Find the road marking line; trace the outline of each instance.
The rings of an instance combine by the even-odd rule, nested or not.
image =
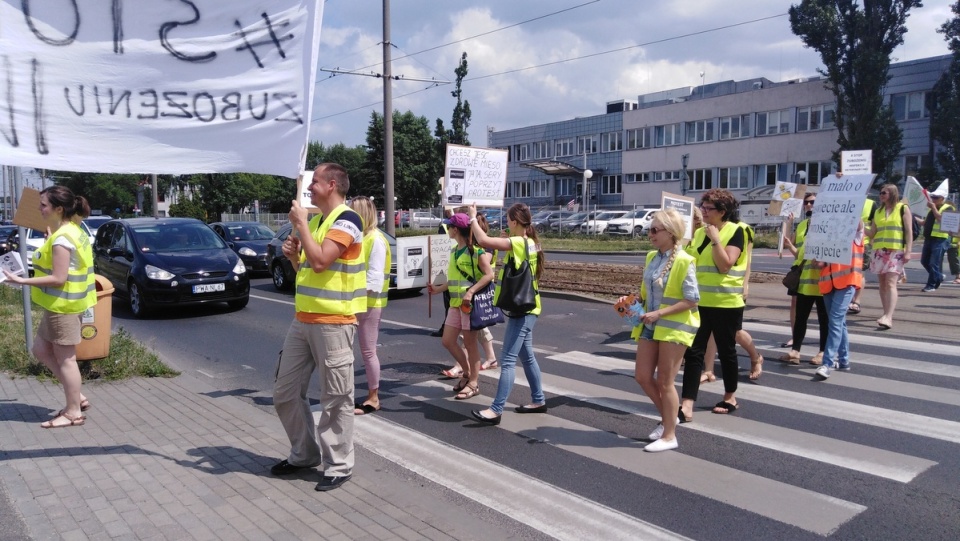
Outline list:
[[[498,427],[524,437],[537,440],[578,455],[623,469],[644,477],[784,523],[821,535],[827,536],[868,508],[865,506],[680,453],[645,454],[641,451],[644,443],[551,415],[521,416],[507,414]],[[449,396],[448,387],[441,382],[427,381],[395,390],[417,400],[462,414],[466,411],[461,402],[468,402],[467,406],[476,406],[480,401],[455,401]],[[577,516],[568,510],[559,516]],[[603,538],[594,534],[584,538]],[[456,475],[455,470],[443,475]],[[634,533],[633,538],[644,538]]]
[[[940,356],[955,357],[960,357],[960,350],[940,344],[923,341],[916,341],[872,335],[868,336],[853,333],[849,333],[849,343],[854,344],[876,346],[913,352],[933,353]],[[774,325],[759,323],[749,322],[742,325],[748,331],[755,331],[779,334],[789,334],[789,325]],[[819,332],[817,325],[810,324],[808,328],[808,334],[813,330]]]

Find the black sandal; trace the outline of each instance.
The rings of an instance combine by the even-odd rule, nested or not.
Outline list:
[[[682,410],[682,406],[678,410],[678,418],[681,424],[684,423],[688,423],[693,421],[692,417],[687,417]]]

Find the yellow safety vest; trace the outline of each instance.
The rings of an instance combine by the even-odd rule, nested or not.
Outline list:
[[[941,225],[940,221],[935,220],[933,228],[931,235],[932,238],[948,238],[949,233],[945,232],[941,230]],[[938,209],[938,212],[942,214],[947,211],[953,209],[953,207],[950,203],[946,202]],[[933,219],[932,212],[928,214],[929,218]]]
[[[390,271],[392,264],[392,252],[388,241],[385,235],[378,229],[374,229],[364,237],[362,245],[363,258],[366,263],[365,268],[369,270],[370,255],[377,236],[381,238],[385,247],[384,276],[384,280],[381,292],[372,292],[368,287],[367,292],[367,308],[383,308],[387,306],[388,300],[388,294],[390,283]]]
[[[800,283],[797,292],[804,295],[811,296],[822,296],[819,290],[819,282],[820,270],[808,262],[804,266],[801,272]],[[800,265],[805,260],[805,238],[809,225],[809,219],[804,219],[798,225],[794,244],[798,251],[797,255],[792,265]]]
[[[744,306],[743,293],[744,280],[746,273],[746,259],[747,248],[746,243],[737,260],[727,273],[720,273],[714,262],[712,254],[713,249],[709,244],[697,257],[697,278],[701,297],[699,305],[704,307],[725,308],[738,308]],[[719,232],[720,246],[725,247],[739,228],[738,224],[728,221]],[[697,230],[692,243],[697,250],[706,238],[704,227]]]
[[[468,248],[464,248],[463,252],[457,257],[458,248],[455,246],[451,251],[451,256],[448,265],[448,291],[450,295],[450,307],[461,307],[463,296],[467,289],[483,276],[479,268],[479,256],[485,252],[482,248],[474,247],[472,257]],[[469,272],[474,272],[474,276],[469,276]]]
[[[678,343],[690,347],[700,326],[699,309],[695,306],[691,309],[668,315],[661,316],[655,324],[653,340]],[[695,263],[695,259],[685,251],[678,250],[665,285],[660,307],[673,305],[683,300],[683,282],[688,273],[690,265]],[[650,250],[646,258],[645,269],[649,267],[658,251]],[[649,299],[646,288],[645,282],[641,282],[641,297],[648,303]],[[642,330],[643,324],[634,329],[633,337],[637,338]],[[650,311],[650,307],[647,303],[645,310]]]
[[[495,289],[494,298],[494,304],[496,304],[500,294],[503,275],[508,265],[512,265],[516,270],[521,265],[524,258],[529,251],[529,259],[528,259],[530,270],[533,276],[533,286],[536,292],[535,298],[536,302],[536,307],[527,314],[532,315],[539,315],[541,312],[541,299],[539,293],[539,286],[537,282],[536,276],[538,265],[538,255],[536,244],[532,239],[526,238],[527,247],[524,247],[524,237],[516,236],[518,237],[510,237],[511,245],[511,249],[506,254],[503,266],[498,273],[497,285]]]
[[[891,213],[887,216],[885,211],[885,207],[878,208],[874,215],[873,222],[876,226],[877,230],[873,239],[874,249],[903,250],[905,246],[903,225],[902,208],[905,203],[897,203],[894,207]]]
[[[66,237],[76,248],[76,253],[80,268],[68,270],[67,280],[62,287],[45,286],[41,287],[32,286],[32,300],[38,305],[51,312],[67,314],[79,314],[96,304],[96,287],[93,269],[93,256],[88,235],[75,223],[69,222],[54,232],[34,254],[34,277],[41,277],[53,275],[53,242],[60,237]]]
[[[862,211],[861,216],[862,221],[866,224],[870,221],[870,216],[874,211],[876,207],[875,203],[872,199],[866,198]],[[864,247],[868,247],[871,242],[870,238],[864,234]]]
[[[365,270],[366,264],[362,248],[358,257],[354,259],[339,258],[324,271],[317,273],[306,262],[306,255],[302,252],[296,282],[295,308],[299,312],[333,315],[352,315],[365,312],[367,308]],[[347,206],[342,204],[333,210],[327,220],[320,214],[309,221],[309,228],[314,231],[313,238],[320,245],[340,214],[352,210]]]

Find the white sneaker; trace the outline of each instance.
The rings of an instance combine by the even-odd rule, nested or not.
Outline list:
[[[648,452],[659,452],[676,449],[678,448],[678,442],[676,438],[671,440],[659,439],[651,443],[644,447],[644,450]]]
[[[654,431],[651,432],[648,437],[651,441],[655,441],[661,438],[664,431],[664,427],[661,421],[657,426]]]
[[[816,371],[816,375],[824,380],[830,377],[832,370],[830,367],[824,364],[819,366]]]

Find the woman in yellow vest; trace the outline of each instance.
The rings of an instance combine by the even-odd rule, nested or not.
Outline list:
[[[90,408],[90,403],[81,391],[81,377],[76,359],[76,345],[80,343],[81,314],[96,303],[96,297],[92,251],[88,235],[77,224],[91,212],[86,199],[63,186],[53,186],[42,191],[40,197],[40,213],[48,224],[46,241],[34,255],[34,277],[28,278],[3,272],[11,283],[33,286],[32,300],[44,310],[31,353],[43,364],[50,369],[64,387],[66,406],[52,419],[41,424],[44,429],[83,425],[86,418],[81,412]]]
[[[470,218],[464,213],[456,213],[442,222],[448,225],[448,236],[457,243],[451,252],[447,273],[447,283],[440,285],[428,284],[428,291],[432,294],[448,290],[450,294],[450,304],[444,324],[442,343],[461,367],[462,373],[460,380],[453,390],[457,393],[455,398],[461,400],[471,398],[479,394],[479,375],[481,364],[476,331],[471,329],[469,310],[475,293],[486,287],[495,278],[491,264],[492,255],[470,243]],[[462,333],[464,348],[459,345],[458,338]]]
[[[898,298],[897,286],[900,276],[904,274],[904,267],[911,258],[913,238],[913,219],[909,207],[899,201],[900,197],[899,190],[895,184],[884,184],[879,191],[880,203],[866,232],[872,241],[873,253],[870,270],[878,275],[881,304],[883,309],[883,314],[876,322],[881,329],[891,329],[893,324],[893,316]]]
[[[697,278],[700,294],[699,308],[701,325],[691,346],[686,352],[682,392],[682,404],[678,412],[682,423],[692,420],[693,407],[698,394],[705,353],[709,337],[713,334],[719,354],[725,391],[723,399],[714,406],[713,412],[719,414],[733,413],[739,407],[735,398],[738,382],[738,370],[736,346],[736,332],[741,329],[744,308],[743,289],[747,269],[746,236],[743,229],[730,220],[738,213],[738,203],[732,193],[723,189],[710,189],[702,195],[700,205],[705,225],[695,233],[690,249],[697,262]]]
[[[784,238],[785,245],[795,257],[793,265],[803,265],[799,288],[794,292],[793,311],[791,320],[792,336],[790,343],[791,350],[779,359],[797,367],[801,363],[800,352],[807,328],[807,323],[812,307],[816,305],[819,328],[819,352],[809,361],[814,365],[821,365],[828,329],[827,311],[819,286],[820,268],[809,262],[804,262],[805,251],[804,247],[806,235],[816,198],[816,193],[808,192],[804,195],[803,204],[805,218],[799,223],[793,241],[788,237]]]
[[[361,218],[364,224],[362,248],[365,263],[367,291],[366,312],[356,314],[358,322],[358,339],[367,380],[368,394],[366,400],[355,403],[355,415],[369,414],[379,410],[380,406],[378,394],[380,379],[380,364],[377,352],[377,343],[382,310],[387,304],[387,296],[389,288],[389,277],[392,261],[391,249],[386,238],[377,227],[377,211],[372,201],[367,196],[351,199],[350,206]]]
[[[643,448],[649,452],[659,452],[678,448],[675,431],[678,419],[674,412],[679,409],[679,399],[675,385],[675,379],[685,352],[692,343],[700,323],[697,306],[700,296],[697,283],[695,258],[683,251],[681,244],[685,229],[684,220],[674,208],[653,213],[649,234],[649,238],[654,247],[647,255],[640,292],[645,312],[641,318],[641,325],[635,328],[633,336],[638,339],[635,368],[635,379],[657,408],[662,420],[648,438],[654,441]]]

